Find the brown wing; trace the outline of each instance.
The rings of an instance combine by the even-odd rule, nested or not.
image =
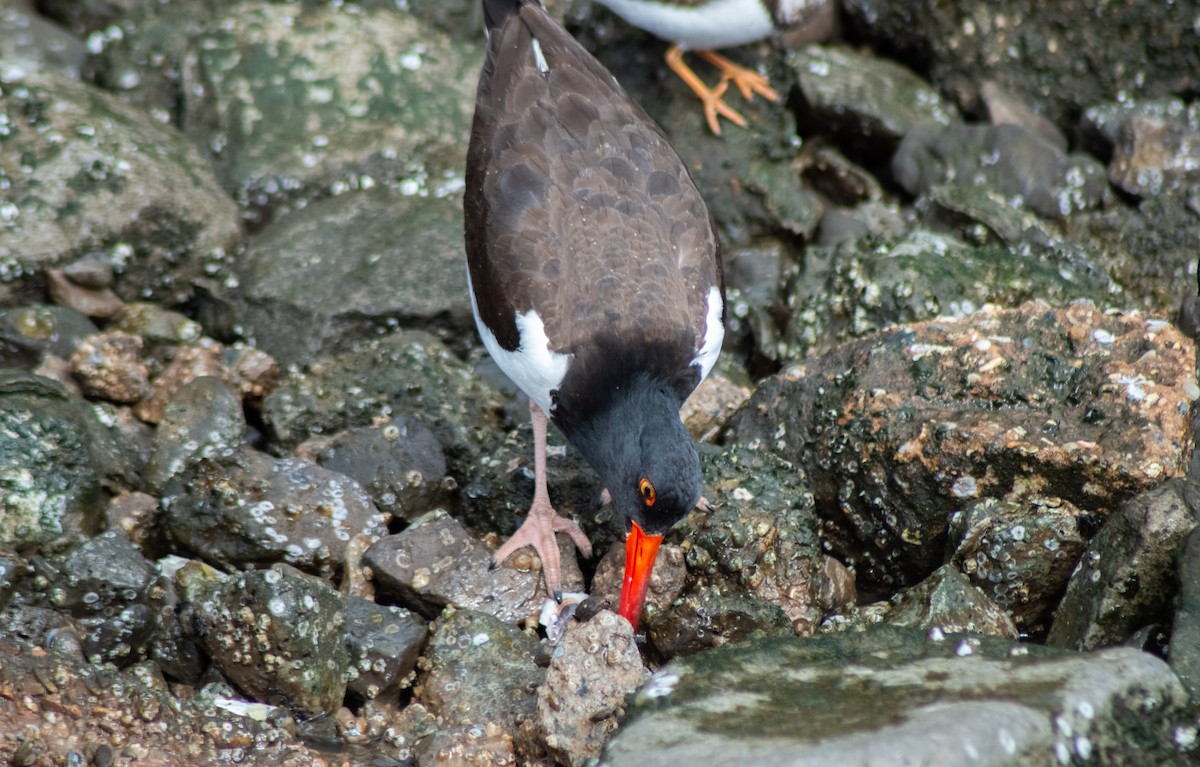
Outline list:
[[[606,70],[537,5],[524,5],[493,31],[480,85],[468,159],[466,213],[468,261],[480,314],[506,349],[519,346],[515,315],[536,309],[556,352],[581,355],[600,337],[653,344],[690,340],[693,352],[702,344],[708,294],[712,285],[723,289],[717,239],[710,216],[688,172],[660,130],[625,93]],[[481,286],[502,284],[505,291],[485,290]],[[544,61],[544,72],[534,48],[536,39]]]

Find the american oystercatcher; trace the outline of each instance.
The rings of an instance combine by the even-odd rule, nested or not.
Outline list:
[[[829,0],[596,0],[628,22],[672,43],[666,52],[666,63],[702,100],[708,125],[714,134],[721,134],[718,115],[726,117],[741,128],[748,124],[743,116],[723,101],[723,95],[731,82],[737,86],[745,99],[749,100],[757,93],[774,102],[780,98],[765,76],[737,64],[713,51],[754,42],[788,29],[803,26],[825,9]],[[682,58],[685,51],[692,51],[721,70],[722,78],[716,87],[708,88]]]
[[[466,170],[465,235],[470,290],[477,327],[486,348],[504,372],[529,396],[535,447],[535,497],[524,524],[493,556],[498,564],[523,545],[532,545],[541,557],[548,591],[560,596],[560,563],[554,533],[567,532],[586,557],[592,546],[577,524],[556,514],[546,489],[546,428],[551,420],[596,471],[626,526],[626,566],[619,611],[637,628],[652,566],[664,533],[702,499],[698,453],[679,417],[680,406],[717,361],[723,337],[724,291],[718,240],[711,217],[689,173],[661,131],[603,67],[533,0],[483,0],[489,47],[480,78]]]

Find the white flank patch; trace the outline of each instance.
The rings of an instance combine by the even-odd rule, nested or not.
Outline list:
[[[661,38],[675,43],[685,50],[705,50],[736,46],[762,39],[774,33],[774,22],[761,0],[714,0],[701,8],[690,8],[643,0],[597,0],[627,21]]]
[[[692,362],[693,366],[697,364],[701,367],[701,381],[707,376],[717,361],[721,350],[724,334],[724,328],[721,320],[723,309],[723,303],[719,287],[714,286],[710,289],[707,301],[707,310],[704,341]]]
[[[477,328],[486,349],[504,373],[541,408],[547,416],[552,416],[550,391],[557,390],[566,374],[571,356],[551,351],[542,320],[534,310],[516,316],[516,323],[519,333],[520,345],[516,351],[510,351],[502,347],[495,335],[481,319],[468,269],[468,287]]]
[[[531,47],[533,52],[536,64],[540,72],[544,74],[549,71],[549,65],[545,58],[539,42],[537,38],[533,38]]]

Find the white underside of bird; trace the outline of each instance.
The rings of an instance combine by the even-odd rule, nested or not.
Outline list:
[[[701,7],[691,7],[671,4],[668,0],[596,0],[630,23],[646,30],[658,37],[674,43],[684,50],[711,50],[741,45],[765,38],[775,31],[773,18],[760,0],[712,0]]]

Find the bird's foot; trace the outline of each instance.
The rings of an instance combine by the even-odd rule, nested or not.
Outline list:
[[[770,85],[765,76],[751,69],[742,66],[723,56],[712,51],[696,51],[697,55],[708,61],[720,70],[723,78],[721,82],[731,82],[738,87],[744,99],[751,100],[756,93],[773,102],[779,102],[779,95]]]
[[[525,520],[517,531],[493,553],[493,565],[500,565],[521,547],[530,546],[534,548],[542,562],[543,576],[549,593],[557,602],[561,597],[561,564],[559,550],[555,534],[561,532],[568,534],[580,552],[586,557],[591,557],[592,549],[590,541],[575,521],[559,516],[548,501],[535,500]]]
[[[726,77],[711,90],[687,65],[683,59],[683,51],[675,46],[671,46],[666,53],[666,63],[696,94],[702,102],[706,121],[711,131],[716,135],[720,135],[721,131],[718,117],[723,116],[740,127],[746,127],[748,123],[743,116],[723,101],[723,97],[732,78]]]

